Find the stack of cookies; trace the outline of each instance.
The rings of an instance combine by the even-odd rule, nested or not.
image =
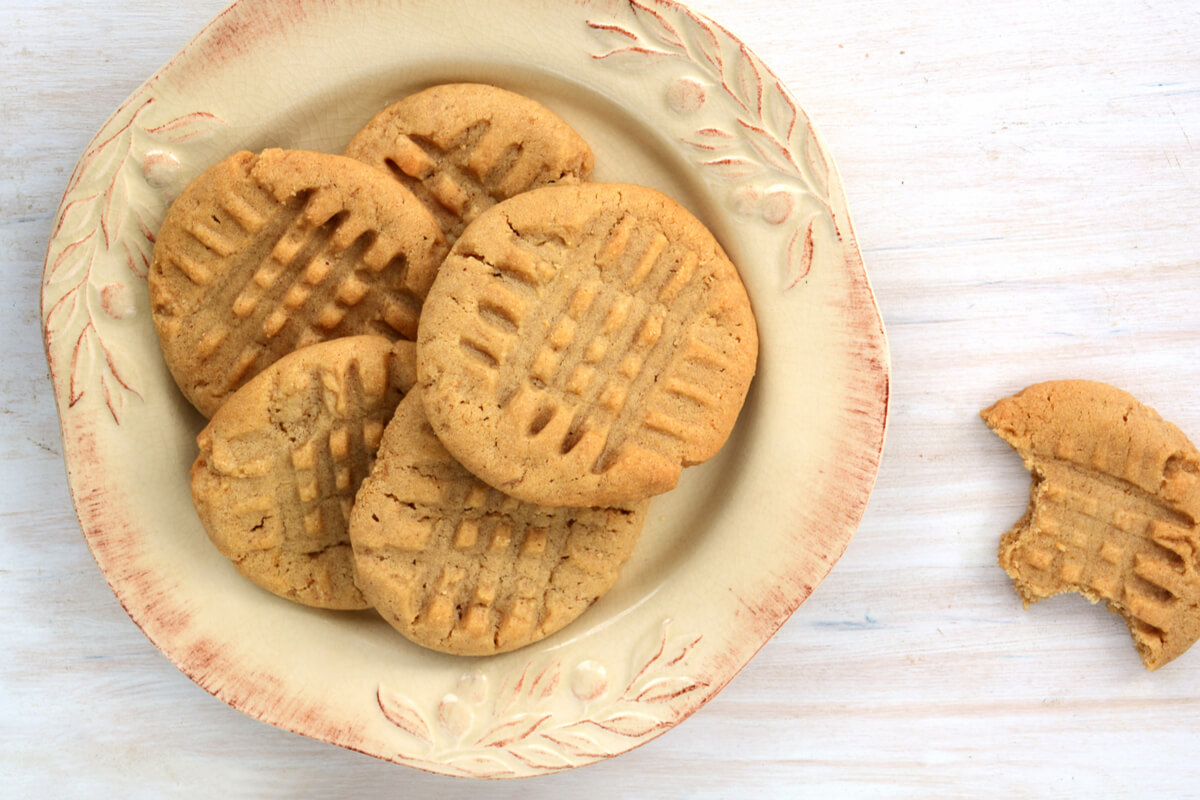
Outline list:
[[[539,640],[573,621],[612,586],[639,537],[651,497],[674,488],[682,468],[711,458],[728,438],[756,369],[757,333],[749,301],[736,269],[706,227],[670,198],[643,186],[587,182],[594,161],[588,144],[552,112],[528,98],[486,85],[433,86],[382,111],[355,136],[343,155],[281,150],[236,154],[203,174],[175,201],[158,235],[149,281],[154,321],[167,365],[186,398],[208,418],[191,475],[194,504],[213,543],[252,581],[284,598],[327,609],[373,608],[411,641],[444,652],[476,656],[504,652]]]

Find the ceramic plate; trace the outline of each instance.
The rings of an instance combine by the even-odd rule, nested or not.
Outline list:
[[[391,0],[241,0],[226,10],[116,111],[79,160],[57,215],[45,263],[42,315],[74,503],[94,558],[131,617],[168,658],[201,686],[248,715],[305,735],[393,761],[455,776],[519,777],[567,769],[622,753],[670,729],[714,696],[810,594],[842,554],[864,511],[881,456],[890,371],[884,335],[852,230],[837,172],[796,101],[761,61],[725,30],[681,5],[663,0]],[[561,633],[517,652],[484,659],[448,657],[412,646],[371,612],[345,614],[308,609],[265,593],[244,579],[210,545],[192,509],[187,478],[202,420],[176,390],[157,349],[144,281],[155,232],[170,201],[193,176],[233,151],[278,146],[337,152],[377,109],[432,82],[488,81],[530,95],[560,114],[589,140],[596,155],[595,179],[647,183],[675,197],[709,225],[742,271],[761,331],[759,370],[736,431],[717,459],[685,472],[678,489],[655,500],[640,546],[612,592]]]

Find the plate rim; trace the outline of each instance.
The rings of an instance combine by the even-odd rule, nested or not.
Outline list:
[[[95,452],[91,417],[104,415],[104,409],[94,408],[87,418],[77,411],[73,381],[64,382],[63,361],[51,339],[50,317],[54,308],[47,308],[50,282],[64,255],[53,258],[71,192],[86,159],[122,114],[189,56],[220,25],[258,6],[277,6],[280,0],[236,0],[210,20],[186,45],[131,94],[103,124],[76,164],[55,214],[55,228],[47,243],[40,298],[43,341],[56,401],[72,503],[90,552],[126,613],[168,660],[202,688],[247,715],[287,730],[381,758],[435,773],[457,775],[473,773],[435,762],[426,763],[374,750],[299,724],[297,717],[274,719],[266,706],[255,706],[242,696],[233,696],[219,685],[161,642],[163,629],[149,629],[126,594],[129,588],[104,565],[106,541],[114,534],[104,526],[114,524],[88,502],[103,490],[90,470]],[[845,551],[865,512],[882,457],[890,409],[891,364],[887,338],[848,211],[840,177],[833,162],[827,159],[830,214],[837,229],[849,281],[858,293],[858,328],[864,336],[864,353],[871,349],[874,407],[864,414],[862,434],[871,446],[860,454],[863,471],[857,505],[840,524],[847,529],[836,552],[826,553],[829,564],[817,581],[793,591],[773,610],[768,631],[759,637],[748,656],[722,674],[720,679],[692,692],[669,723],[629,739],[628,747],[608,751],[562,768],[535,768],[520,776],[480,774],[476,777],[518,777],[555,772],[619,755],[655,738],[689,717],[718,694],[753,658],[808,597]],[[599,7],[622,10],[653,25],[671,15],[709,24],[736,47],[761,76],[765,74],[794,103],[791,93],[745,44],[716,23],[673,0],[586,0],[572,4],[572,9]],[[822,147],[819,135],[801,108],[795,105],[819,151]],[[696,100],[685,92],[677,101],[683,106]]]

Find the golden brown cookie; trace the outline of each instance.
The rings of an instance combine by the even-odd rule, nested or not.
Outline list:
[[[987,425],[1018,451],[1033,477],[1030,506],[1023,518],[1002,539],[998,558],[1026,605],[1060,593],[1076,592],[1124,617],[1146,667],[1154,670],[1185,652],[1200,634],[1200,454],[1179,429],[1123,391],[1102,383],[1072,380],[1037,384],[980,412]]]
[[[421,304],[447,246],[435,220],[407,190],[357,161],[339,156],[301,151],[267,150],[258,156],[242,151],[208,170],[189,185],[172,206],[158,234],[149,276],[152,315],[167,365],[186,397],[206,416],[211,416],[229,394],[283,355],[308,344],[348,335],[377,334],[393,339],[414,339]]]
[[[434,86],[395,103],[376,115],[351,141],[344,154],[388,171],[418,196],[437,217],[449,241],[453,242],[470,221],[495,203],[533,188],[558,183],[576,183],[587,178],[593,166],[593,155],[587,143],[557,115],[530,98],[489,85],[460,83]]]
[[[648,500],[626,508],[548,508],[520,502],[485,485],[454,461],[427,424],[419,397],[420,389],[415,387],[400,405],[386,429],[375,466],[359,492],[350,519],[350,532],[360,583],[368,600],[402,635],[428,648],[461,655],[486,655],[512,650],[546,637],[578,617],[612,586],[634,547],[644,521]]]
[[[757,362],[757,332],[750,304],[739,274],[708,230],[686,210],[659,192],[641,186],[589,183],[536,189],[499,204],[474,221],[452,249],[430,291],[418,332],[418,371],[428,418],[448,450],[469,470],[494,487],[526,501],[547,505],[607,506],[621,504],[670,490],[684,468],[712,457],[727,439],[742,405]]]
[[[414,344],[370,335],[338,339],[305,347],[280,359],[232,394],[197,437],[200,453],[191,470],[192,499],[212,542],[245,576],[276,594],[307,605],[340,609],[364,608],[368,605],[356,583],[346,523],[356,491],[372,465],[385,426],[415,379]]]

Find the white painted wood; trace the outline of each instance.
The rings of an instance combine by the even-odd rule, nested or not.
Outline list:
[[[995,561],[996,541],[1026,505],[1027,478],[1015,456],[976,418],[979,408],[1036,380],[1078,376],[1107,380],[1131,391],[1199,440],[1200,240],[1193,223],[1200,213],[1200,8],[1191,2],[1092,0],[1067,5],[1013,0],[958,6],[926,0],[850,0],[834,4],[699,0],[691,4],[737,34],[775,70],[812,116],[839,168],[891,342],[894,380],[891,425],[879,482],[860,531],[832,575],[722,694],[677,729],[626,756],[578,771],[515,784],[477,784],[431,776],[304,739],[251,720],[209,696],[170,665],[127,618],[92,561],[71,511],[39,328],[38,288],[51,215],[83,146],[118,104],[224,5],[222,0],[148,0],[138,5],[83,1],[0,0],[0,273],[6,281],[0,359],[0,637],[0,796],[463,796],[848,797],[1051,796],[1183,796],[1200,790],[1195,744],[1200,731],[1200,653],[1192,653],[1154,674],[1144,672],[1120,620],[1076,597],[1057,598],[1024,612]]]

